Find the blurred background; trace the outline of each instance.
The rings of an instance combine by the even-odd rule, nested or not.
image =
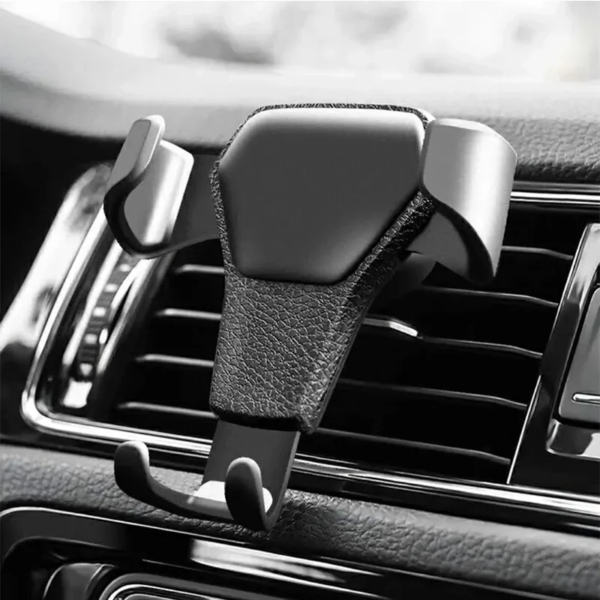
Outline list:
[[[567,2],[554,0],[506,2],[387,2],[369,1],[347,2],[232,2],[192,2],[140,1],[71,2],[41,0],[0,3],[1,7],[73,36],[87,38],[128,53],[164,60],[192,60],[224,65],[229,64],[245,65],[249,69],[268,69],[286,72],[297,70],[325,70],[345,73],[438,74],[481,75],[553,81],[581,81],[600,80],[600,2]]]

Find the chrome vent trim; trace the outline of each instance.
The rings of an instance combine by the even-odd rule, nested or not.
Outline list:
[[[41,333],[23,393],[21,408],[23,418],[32,427],[41,432],[78,439],[116,443],[128,440],[143,441],[152,448],[188,453],[205,460],[210,452],[211,441],[178,435],[150,433],[144,430],[92,422],[80,418],[55,414],[38,402],[43,372],[71,303],[77,292],[83,278],[97,262],[100,247],[106,248],[107,240],[111,240],[103,213],[99,211],[89,232],[75,257]],[[531,507],[537,510],[595,517],[600,517],[600,502],[586,496],[508,485],[474,483],[440,478],[411,476],[395,473],[383,473],[361,469],[360,465],[315,460],[299,454],[294,463],[294,470],[300,473],[329,477],[348,483],[365,483],[399,491],[424,490],[448,497],[477,499],[488,502]],[[518,191],[523,187],[533,189],[530,185],[517,184],[511,200],[515,203],[534,203],[541,206],[573,204],[584,207],[600,207],[600,188],[582,193],[578,188],[571,194],[566,187],[560,191]],[[160,272],[168,266],[168,259],[158,259],[146,262],[134,282],[125,307],[115,326],[115,331],[127,329],[126,315],[130,314],[154,274]],[[111,338],[99,361],[105,366],[116,345]]]

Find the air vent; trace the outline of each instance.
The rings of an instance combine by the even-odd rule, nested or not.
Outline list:
[[[436,268],[422,288],[402,300],[378,302],[359,334],[318,433],[303,437],[298,453],[332,461],[342,461],[370,469],[423,474],[504,483],[535,385],[540,361],[549,335],[577,244],[586,223],[593,220],[588,210],[539,208],[534,204],[512,205],[498,276],[491,287],[477,290],[441,268]],[[140,327],[135,348],[108,420],[114,424],[210,439],[216,422],[209,408],[208,399],[223,296],[224,281],[220,248],[216,242],[179,252],[172,263],[144,325]],[[405,324],[409,324],[419,335],[407,335]]]

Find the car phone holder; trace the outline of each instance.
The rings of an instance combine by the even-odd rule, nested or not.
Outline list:
[[[115,455],[115,478],[122,491],[148,504],[185,516],[232,521],[252,529],[270,529],[279,515],[300,434],[310,434],[318,427],[337,379],[366,312],[379,291],[394,275],[406,292],[418,285],[437,261],[478,285],[493,279],[501,250],[517,155],[505,139],[483,124],[451,119],[436,120],[416,109],[371,105],[298,105],[266,107],[254,112],[237,131],[212,168],[211,185],[218,231],[209,210],[187,186],[193,163],[193,155],[163,140],[164,123],[159,116],[135,121],[114,166],[105,199],[105,215],[116,238],[126,251],[145,259],[220,236],[225,272],[225,296],[209,402],[219,421],[200,488],[190,495],[168,488],[150,475],[148,447],[138,441],[121,443]]]

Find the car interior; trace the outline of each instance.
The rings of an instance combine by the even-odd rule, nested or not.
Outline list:
[[[322,598],[593,599],[600,598],[600,80],[578,81],[438,74],[389,75],[256,67],[269,59],[256,48],[227,64],[141,56],[64,33],[0,6],[1,233],[0,412],[0,594],[5,600],[233,600]],[[596,62],[600,65],[600,10],[596,14]],[[211,32],[209,52],[225,52]]]

